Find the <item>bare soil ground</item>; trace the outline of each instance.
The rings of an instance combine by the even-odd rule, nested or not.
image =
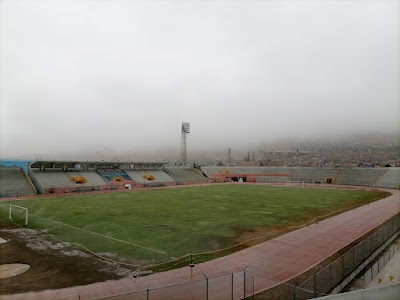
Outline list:
[[[114,279],[133,276],[134,270],[122,268],[118,265],[98,259],[68,244],[49,239],[39,232],[34,230],[20,228],[9,223],[0,223],[0,236],[9,241],[0,245],[0,264],[19,263],[29,264],[32,267],[26,272],[17,276],[0,280],[0,295],[19,293],[49,289],[56,289],[99,282]]]

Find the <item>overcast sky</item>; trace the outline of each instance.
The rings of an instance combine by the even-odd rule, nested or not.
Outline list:
[[[105,146],[116,152],[171,149],[179,150],[181,121],[191,122],[192,131],[188,138],[188,150],[253,144],[280,137],[320,134],[337,134],[361,131],[393,131],[400,128],[399,0],[358,1],[192,1],[48,0],[0,0],[1,66],[1,158],[11,158],[19,156],[33,157],[39,153],[57,158],[67,153],[104,151]]]

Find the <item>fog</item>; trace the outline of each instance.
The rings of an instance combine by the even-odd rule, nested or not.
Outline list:
[[[180,122],[191,122],[191,132],[188,137],[188,151],[201,151],[234,147],[247,147],[286,137],[304,138],[355,133],[398,132],[400,125],[399,1],[187,1],[170,1],[2,0],[0,16],[1,108],[1,141],[0,156],[6,158],[43,156],[59,159],[72,155],[91,158],[90,154],[123,153],[131,159],[141,158],[146,152],[156,156],[164,152],[179,157]]]

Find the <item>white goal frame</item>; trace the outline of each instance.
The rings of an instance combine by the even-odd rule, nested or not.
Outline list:
[[[12,209],[13,207],[17,209],[20,209],[25,210],[25,226],[29,225],[28,224],[28,208],[22,207],[23,206],[13,205],[11,204],[9,208],[9,220],[13,220],[12,217]]]
[[[294,184],[298,183],[298,184],[302,185],[302,188],[305,188],[305,182],[303,181],[286,181],[286,185],[285,183],[286,186],[290,186],[290,184]]]

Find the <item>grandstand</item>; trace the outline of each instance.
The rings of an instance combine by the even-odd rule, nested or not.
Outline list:
[[[336,184],[345,185],[349,184],[354,185],[363,185],[367,186],[374,185],[381,176],[383,176],[387,169],[381,168],[347,168],[345,169],[340,169],[336,180],[335,181]]]
[[[29,179],[21,168],[15,167],[10,167],[8,168],[0,168],[0,197],[24,196],[28,195],[32,195],[36,194],[36,190]]]
[[[97,169],[97,173],[106,181],[115,181],[119,182],[128,181],[132,180],[130,176],[124,171],[119,169]]]
[[[208,179],[193,168],[174,168],[171,167],[163,169],[172,177],[175,178],[179,185],[180,184],[189,184],[206,183],[210,181]]]
[[[400,182],[400,168],[321,168],[299,167],[244,167],[206,166],[201,168],[205,174],[215,182],[236,181],[240,178],[248,182],[285,182],[286,180],[293,181],[303,181],[307,183],[332,183],[344,185],[356,185],[375,186],[393,188],[399,188]]]
[[[307,183],[336,183],[336,179],[338,176],[339,172],[337,169],[327,168],[310,168],[293,167],[291,170],[291,180],[296,181],[303,181]]]
[[[204,166],[199,169],[180,167],[164,167],[164,163],[142,162],[121,162],[37,161],[29,165],[28,172],[29,179],[19,167],[0,168],[0,196],[4,197],[37,194],[48,194],[110,190],[120,190],[141,187],[152,187],[182,184],[201,184],[210,182],[229,182],[233,181],[282,183],[288,181],[302,181],[308,183],[331,183],[343,185],[358,185],[394,188],[400,188],[400,168],[321,168],[299,167],[266,167]]]
[[[65,172],[61,170],[54,170],[50,171],[32,171],[29,173],[32,180],[35,184],[39,192],[44,194],[51,193],[89,191],[93,190],[94,191],[103,190],[107,188],[107,184],[101,176],[95,172],[91,171],[75,171]],[[76,180],[77,177],[80,180]]]
[[[168,174],[163,170],[150,170],[146,171],[142,170],[126,170],[128,171],[124,171],[138,184],[142,184],[144,186],[159,186],[172,185],[176,185],[176,180]]]
[[[290,176],[288,168],[276,167],[202,167],[204,173],[215,182],[239,181],[242,180],[246,182],[284,182],[289,180]]]
[[[375,185],[379,187],[398,188],[400,188],[400,168],[388,168],[385,173],[381,176],[379,178],[376,182]]]
[[[29,166],[28,174],[40,194],[50,194],[76,192],[83,192],[109,190],[115,190],[130,189],[136,187],[143,187],[145,183],[137,184],[128,173],[132,173],[149,170],[153,170],[157,175],[157,180],[146,185],[146,186],[159,185],[168,185],[160,182],[173,182],[175,185],[175,180],[167,176],[162,170],[163,164],[150,162],[126,162],[70,161],[36,161]]]

